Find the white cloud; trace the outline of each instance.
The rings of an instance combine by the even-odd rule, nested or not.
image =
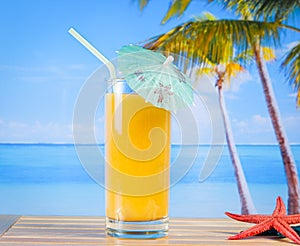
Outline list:
[[[284,118],[283,122],[286,126],[287,127],[291,128],[295,128],[296,131],[298,126],[299,128],[300,122],[300,116],[296,115],[297,116],[289,116],[285,118]]]
[[[84,64],[69,64],[65,67],[69,70],[89,70],[90,68],[88,65]]]
[[[241,120],[237,119],[233,119],[232,121],[232,125],[233,133],[237,144],[238,143],[275,143],[275,140],[271,123],[269,118],[261,115],[255,114],[257,115],[252,115],[250,118]]]
[[[289,43],[285,45],[288,50],[293,48],[299,44],[299,41],[295,41],[290,43]]]
[[[239,99],[239,98],[238,94],[230,93],[232,92],[227,92],[226,95],[226,99],[235,100]]]
[[[0,138],[0,142],[34,142],[57,143],[68,143],[73,142],[72,127],[71,125],[64,124],[64,125],[52,122],[42,123],[39,121],[28,123],[13,121],[7,121],[1,120]]]
[[[245,71],[240,73],[235,77],[233,77],[230,81],[230,83],[225,83],[224,90],[226,94],[226,98],[227,97],[230,99],[236,99],[236,97],[232,95],[235,94],[237,94],[239,92],[242,85],[249,82],[254,80],[252,76],[249,72],[248,70]]]
[[[278,144],[275,136],[274,129],[272,125],[270,117],[257,114],[247,119],[237,120],[239,119],[233,119],[232,122],[233,133],[234,133],[237,143],[269,143]],[[300,143],[300,133],[298,127],[300,124],[300,116],[290,116],[282,118],[282,125],[287,134],[288,139],[290,143]]]
[[[259,133],[268,132],[272,131],[272,126],[269,117],[267,117],[256,114],[257,115],[253,115],[250,119],[242,120],[233,119],[233,124],[235,125],[237,130],[241,133],[247,134],[252,133]]]
[[[266,127],[270,127],[271,123],[269,117],[264,117],[260,115],[253,115],[252,118],[252,122],[257,125],[259,126]]]
[[[241,85],[242,85],[251,81],[253,81],[253,78],[251,74],[247,70],[245,71],[240,73],[235,77],[234,77],[231,79],[230,84],[226,84],[224,88],[225,89],[228,91],[234,92],[235,93],[239,92]]]
[[[86,64],[67,64],[63,66],[54,65],[40,66],[28,66],[8,65],[0,65],[0,70],[8,70],[16,72],[16,71],[23,72],[38,72],[36,71],[46,72],[59,73],[64,70],[89,70],[90,68],[91,67]]]
[[[300,41],[295,41],[284,45],[283,47],[276,50],[275,51],[276,57],[281,57],[285,55],[286,53],[287,52],[300,43],[298,42]]]
[[[32,67],[21,66],[13,65],[15,66],[7,65],[0,65],[0,70],[5,71],[9,70],[7,71],[21,72],[26,72],[34,70],[32,68]]]
[[[21,76],[17,78],[18,80],[28,82],[39,83],[43,83],[48,81],[52,78],[49,76]]]
[[[53,81],[61,81],[65,80],[70,81],[85,81],[90,74],[91,69],[94,69],[94,65],[93,67],[85,64],[68,64],[62,66],[56,65],[36,66],[32,67],[22,66],[16,66],[0,65],[0,70],[4,71],[7,73],[13,73],[12,75],[19,81],[24,81],[28,82],[41,83],[49,82],[53,83]]]

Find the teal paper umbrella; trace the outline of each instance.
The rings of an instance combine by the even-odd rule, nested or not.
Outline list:
[[[180,72],[176,66],[172,63],[174,59],[172,56],[168,56],[167,58],[160,53],[148,50],[138,46],[131,45],[127,46],[123,46],[118,53],[118,61],[119,69],[130,87],[138,94],[142,96],[147,101],[158,107],[173,111],[186,107],[193,103],[193,90],[190,79],[184,74]]]

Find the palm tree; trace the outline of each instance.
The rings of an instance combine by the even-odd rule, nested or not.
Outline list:
[[[210,62],[206,62],[209,67],[205,66],[200,68],[198,72],[199,76],[203,73],[212,73],[216,75],[216,86],[218,91],[219,99],[219,103],[222,115],[228,148],[234,169],[235,175],[237,181],[238,191],[240,197],[241,207],[241,214],[252,214],[256,213],[256,211],[248,186],[243,170],[238,153],[235,143],[233,135],[229,118],[227,113],[225,101],[223,94],[223,86],[225,81],[229,82],[231,77],[236,76],[238,72],[242,72],[244,69],[239,63],[235,63],[240,59],[234,59],[236,60],[227,64],[214,64]]]
[[[237,183],[238,193],[240,197],[241,207],[241,214],[252,214],[256,213],[256,211],[248,186],[240,159],[238,153],[235,143],[230,122],[227,111],[226,106],[225,99],[223,95],[223,86],[226,81],[229,84],[231,78],[236,76],[240,72],[244,71],[243,66],[239,63],[249,61],[249,52],[244,52],[240,54],[233,57],[231,61],[225,64],[218,64],[213,62],[207,57],[203,57],[204,62],[200,64],[200,68],[196,70],[196,74],[200,76],[203,74],[215,75],[216,79],[216,85],[218,93],[219,104],[222,116],[228,148],[232,162]],[[223,59],[226,54],[228,54],[226,44],[223,48],[224,54]],[[205,18],[215,19],[215,17],[207,13]],[[270,55],[269,59],[273,59],[275,57]],[[272,52],[268,52],[268,54],[273,54]],[[186,66],[183,70],[187,70]]]
[[[228,21],[217,21],[214,16],[207,14],[205,16],[184,24],[184,26],[180,26],[161,36],[156,37],[144,46],[147,48],[164,50],[180,54],[181,57],[199,64],[202,70],[206,70],[207,67],[214,67],[213,71],[216,75],[217,79],[216,85],[218,90],[219,102],[226,134],[226,138],[230,155],[235,172],[241,204],[241,209],[243,214],[255,213],[255,209],[247,184],[243,170],[234,141],[230,123],[226,108],[225,101],[223,95],[223,84],[227,76],[227,80],[234,75],[234,71],[238,72],[242,70],[242,64],[246,63],[245,57],[249,56],[249,52],[242,51],[239,56],[235,56],[234,44],[232,40],[238,40],[243,48],[247,43],[248,38],[252,38],[245,35],[243,36],[236,32],[234,36],[227,36],[227,29]],[[263,26],[257,26],[257,22],[247,27],[256,32],[264,30]],[[210,33],[209,37],[200,38],[199,30]],[[222,72],[221,66],[217,64],[225,64],[225,68]],[[195,23],[200,26],[195,27]],[[243,25],[242,21],[239,25]]]
[[[255,0],[253,5],[250,0],[235,0],[231,1],[223,0],[229,7],[236,6],[236,10],[246,19],[238,20],[217,20],[213,21],[209,20],[204,21],[198,20],[190,21],[176,27],[167,33],[153,38],[146,45],[147,48],[169,50],[173,52],[189,58],[192,63],[199,63],[204,54],[208,54],[218,61],[222,60],[222,48],[226,42],[230,48],[229,51],[231,58],[235,48],[241,53],[251,47],[254,55],[263,87],[268,109],[276,136],[280,149],[284,165],[288,184],[288,212],[292,214],[300,212],[300,201],[299,184],[296,166],[284,129],[280,121],[280,117],[270,78],[263,58],[261,52],[261,42],[263,41],[272,46],[278,45],[279,37],[279,28],[286,28],[296,31],[300,31],[299,29],[287,25],[282,22],[288,15],[290,8],[284,8],[282,12],[280,7],[276,9],[277,16],[281,20],[267,21],[258,21],[249,19],[253,10],[257,10],[255,17],[257,18],[262,15],[258,13],[258,9],[263,9],[265,5],[272,9],[272,3],[277,1],[262,0],[268,4],[262,5],[258,3],[261,1]],[[299,68],[298,66],[300,57],[294,54],[287,57],[283,65],[289,65],[290,67],[288,75],[294,75],[291,79],[299,93]],[[182,14],[192,0],[174,0],[165,18],[165,21],[174,16]],[[292,0],[294,6],[300,7],[299,0]],[[283,0],[278,0],[282,4]]]
[[[281,119],[275,96],[274,95],[272,84],[269,76],[268,71],[261,53],[260,44],[258,39],[255,39],[252,45],[257,66],[260,75],[266,101],[271,120],[280,149],[288,184],[288,212],[292,214],[300,212],[300,196],[299,183],[296,165],[286,135]],[[237,2],[237,0],[231,1],[224,1],[227,6],[231,8],[235,8],[243,16],[248,19],[252,16],[256,19],[262,18],[266,21],[274,21],[279,27],[299,32],[300,30],[287,24],[290,15],[296,10],[300,8],[300,0],[291,0],[287,5],[287,2],[283,0],[272,1],[268,0],[246,0]],[[300,105],[300,56],[300,43],[290,50],[286,56],[281,66],[285,69],[288,81],[293,85],[298,92],[297,95],[297,105]],[[252,10],[250,15],[248,9]]]

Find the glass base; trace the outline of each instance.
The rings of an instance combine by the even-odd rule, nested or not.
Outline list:
[[[168,216],[158,220],[146,221],[121,221],[113,219],[106,218],[106,233],[110,236],[121,238],[140,239],[151,239],[165,237],[168,232],[168,226],[169,220]]]

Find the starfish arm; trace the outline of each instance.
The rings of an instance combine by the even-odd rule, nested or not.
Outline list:
[[[272,219],[269,219],[259,224],[255,225],[244,231],[236,235],[228,237],[229,240],[235,240],[244,238],[252,236],[254,236],[261,233],[266,231],[272,228]]]
[[[270,218],[270,216],[264,215],[240,215],[227,212],[225,212],[226,215],[231,218],[240,221],[245,222],[258,224],[259,223],[266,220],[266,219]]]
[[[283,219],[289,224],[299,224],[300,222],[300,214],[295,214],[293,215],[288,215]]]
[[[273,223],[273,227],[279,232],[286,237],[290,239],[295,242],[295,243],[300,244],[300,236],[286,223],[284,219],[278,218],[279,219],[275,219]]]
[[[286,215],[286,208],[284,203],[281,197],[279,196],[278,195],[276,202],[276,206],[272,215],[275,216],[282,216]]]

